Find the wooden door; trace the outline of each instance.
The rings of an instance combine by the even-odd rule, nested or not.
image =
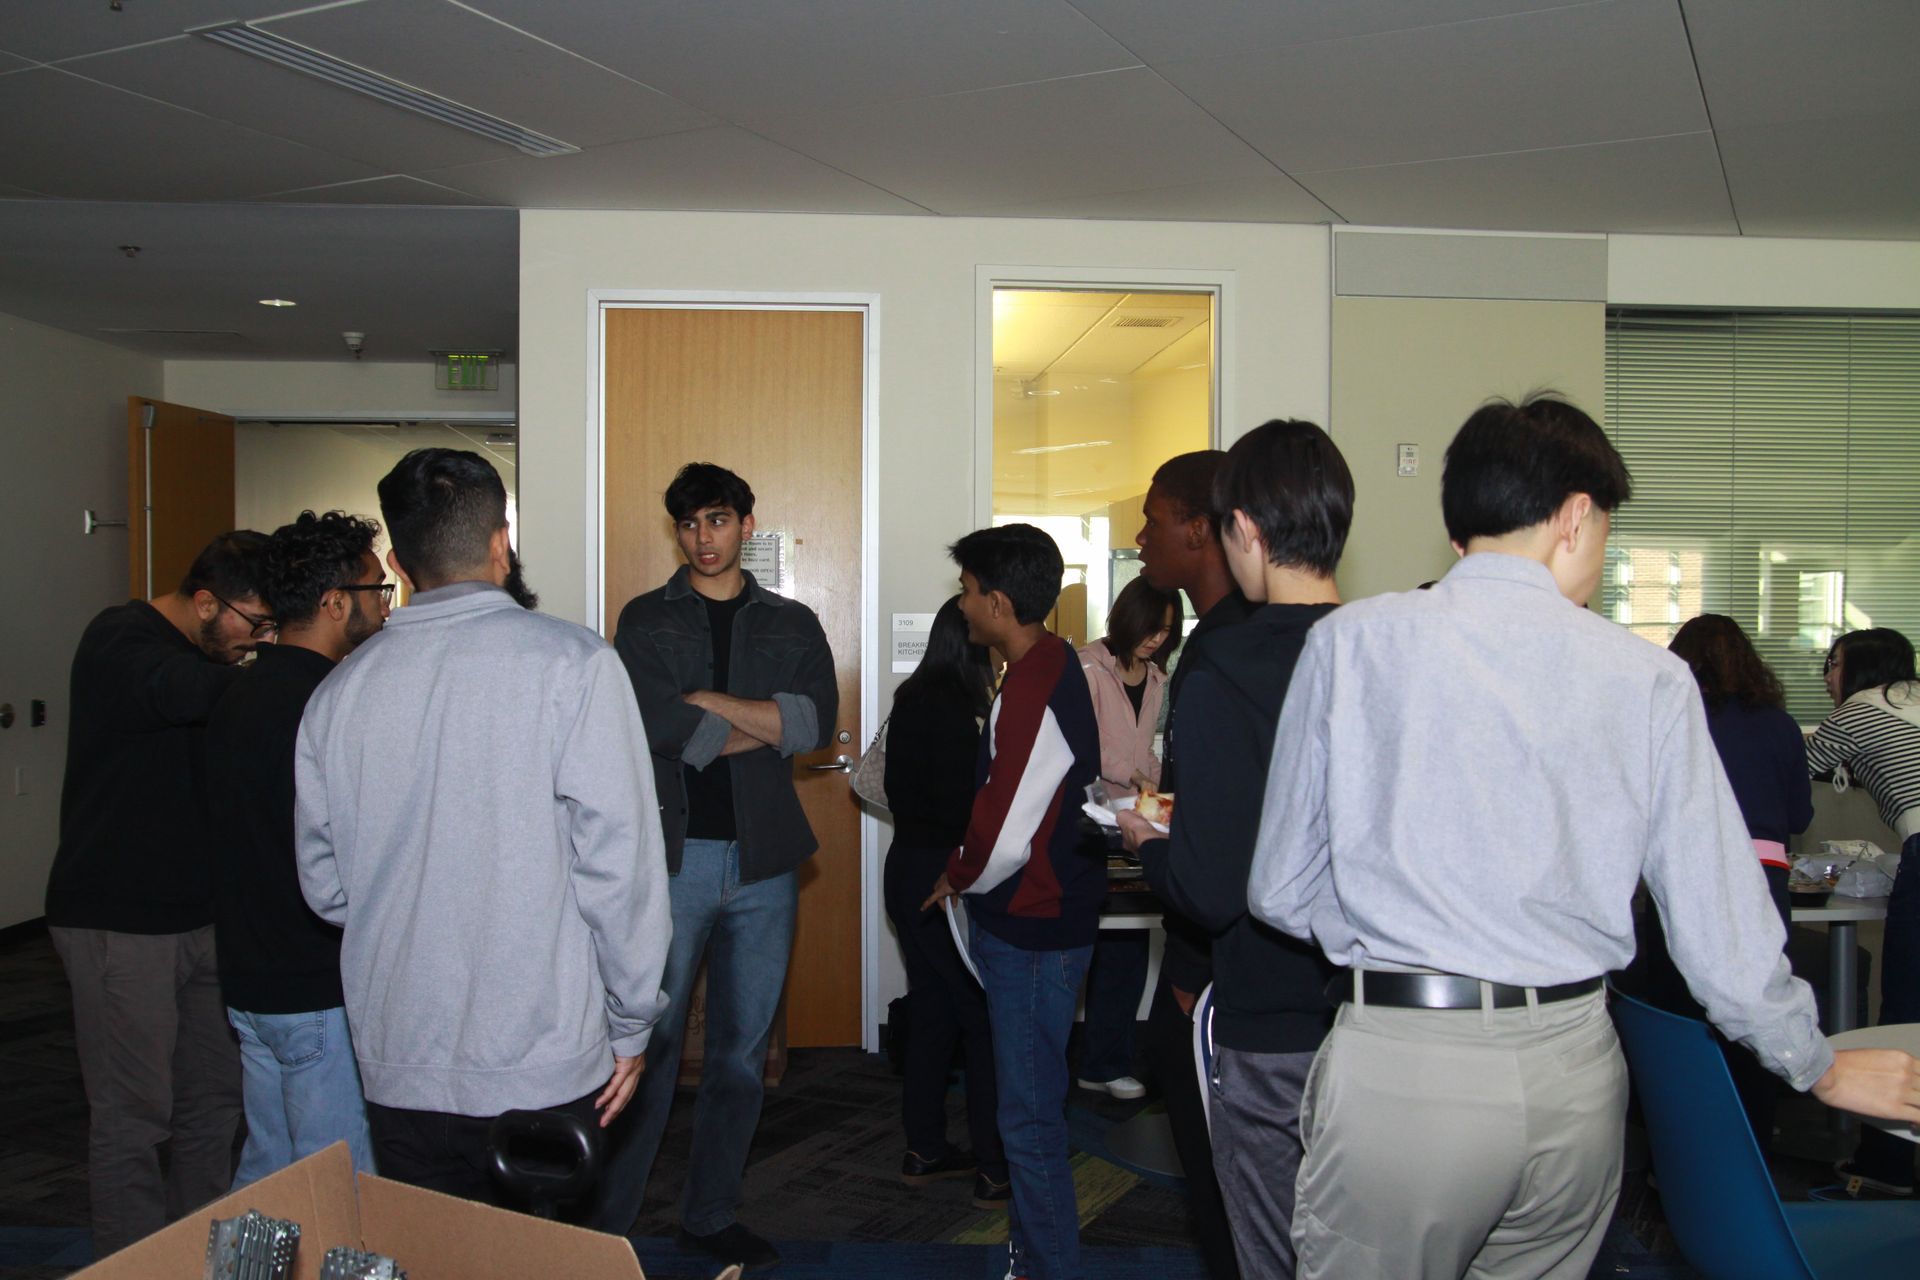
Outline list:
[[[175,590],[196,556],[214,537],[233,528],[235,509],[235,421],[226,415],[139,397],[129,397],[129,458],[130,594],[143,600]]]
[[[797,790],[820,847],[800,873],[799,913],[786,997],[788,1042],[796,1046],[859,1044],[862,988],[860,812],[843,772],[810,770],[841,755],[857,758],[865,740],[860,718],[860,633],[865,315],[857,311],[614,308],[606,312],[603,400],[605,423],[604,633],[610,637],[620,611],[632,597],[661,585],[682,563],[661,495],[681,464],[715,462],[740,474],[754,490],[756,534],[788,534],[790,594],[817,612],[834,654],[841,705],[827,749],[795,758]]]

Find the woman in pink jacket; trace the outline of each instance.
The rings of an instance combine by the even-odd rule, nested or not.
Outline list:
[[[1161,764],[1152,747],[1162,711],[1167,661],[1182,639],[1182,616],[1177,593],[1159,591],[1139,576],[1119,593],[1108,616],[1107,635],[1079,650],[1099,729],[1102,779],[1116,797],[1158,783]],[[1144,1087],[1132,1074],[1134,1020],[1145,982],[1148,954],[1145,931],[1103,932],[1096,944],[1086,992],[1086,1014],[1077,1084],[1124,1100],[1143,1096]]]

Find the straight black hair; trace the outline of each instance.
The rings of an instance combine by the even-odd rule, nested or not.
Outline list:
[[[749,485],[736,473],[712,463],[698,462],[684,465],[664,492],[664,503],[670,516],[676,523],[708,507],[730,507],[742,520],[753,513],[754,495]]]
[[[216,536],[197,555],[179,584],[179,594],[190,597],[200,589],[229,601],[262,596],[268,535],[252,530],[233,530]]]
[[[1233,510],[1244,511],[1259,532],[1272,566],[1300,568],[1325,578],[1334,575],[1351,526],[1355,486],[1342,454],[1328,434],[1316,424],[1299,420],[1273,420],[1251,430],[1231,447],[1213,488],[1213,505],[1219,516],[1223,536]]]
[[[1137,576],[1124,587],[1114,601],[1107,620],[1107,634],[1100,639],[1113,656],[1124,664],[1131,665],[1137,647],[1167,624],[1167,638],[1150,660],[1164,672],[1171,656],[1182,642],[1184,621],[1179,592],[1156,589],[1144,576]]]
[[[409,452],[378,484],[378,495],[394,554],[417,589],[424,590],[461,580],[486,566],[493,532],[506,526],[506,492],[497,470],[477,452],[427,447]]]
[[[1212,502],[1215,481],[1226,460],[1226,453],[1215,448],[1178,455],[1162,463],[1150,480],[1174,506],[1183,521],[1204,517],[1218,526],[1219,516]]]
[[[1022,626],[1043,621],[1059,597],[1064,566],[1060,550],[1048,534],[1031,524],[1014,523],[973,531],[951,545],[948,552],[959,568],[973,576],[984,594],[997,590],[1006,594],[1013,606],[1016,619]]]
[[[1488,403],[1467,419],[1446,451],[1442,482],[1442,512],[1450,540],[1463,546],[1474,538],[1495,537],[1543,523],[1573,494],[1586,493],[1600,509],[1612,513],[1631,496],[1631,478],[1624,460],[1596,422],[1580,409],[1551,392],[1535,394],[1516,404],[1501,399]]]
[[[991,705],[993,676],[991,654],[987,647],[973,644],[968,640],[968,628],[956,595],[940,605],[928,634],[926,649],[916,670],[894,691],[894,707],[922,698],[952,698],[962,701],[976,717],[985,717]]]
[[[1887,690],[1893,684],[1916,680],[1916,659],[1914,646],[1903,633],[1889,628],[1870,628],[1847,633],[1836,639],[1829,656],[1839,655],[1842,663],[1841,702],[1861,691],[1877,687]]]
[[[304,623],[314,616],[328,591],[353,584],[363,569],[362,558],[371,551],[380,527],[375,522],[332,510],[320,516],[306,509],[292,522],[277,529],[268,541],[262,598],[283,628]]]

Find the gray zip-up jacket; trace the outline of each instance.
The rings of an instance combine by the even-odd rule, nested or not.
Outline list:
[[[307,705],[296,748],[296,852],[304,897],[320,916],[344,928],[341,968],[347,1012],[367,1099],[384,1106],[479,1116],[569,1102],[605,1086],[617,1056],[639,1055],[666,1003],[660,982],[671,932],[664,856],[642,727],[624,670],[611,648],[583,627],[522,609],[500,589],[474,581],[421,593],[329,675]]]

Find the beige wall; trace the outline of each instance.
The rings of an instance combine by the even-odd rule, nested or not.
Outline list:
[[[1491,396],[1519,397],[1535,389],[1557,389],[1599,419],[1604,413],[1604,303],[1341,297],[1333,302],[1332,419],[1329,427],[1355,477],[1356,515],[1339,578],[1345,599],[1407,589],[1444,574],[1455,559],[1447,541],[1439,503],[1443,453],[1462,421]],[[1397,446],[1402,442],[1419,446],[1418,475],[1397,475]]]
[[[83,534],[82,509],[93,508],[101,518],[126,519],[129,501],[126,452],[127,396],[159,396],[163,382],[160,361],[0,314],[0,469],[9,481],[0,508],[0,593],[10,604],[0,612],[0,702],[13,703],[19,719],[0,734],[0,928],[42,915],[46,877],[58,839],[58,806],[69,718],[69,671],[73,650],[85,625],[101,608],[127,599],[129,542],[124,528]],[[48,725],[35,730],[28,725],[28,705],[35,697],[48,702]],[[16,770],[24,771],[25,795],[15,796]]]

